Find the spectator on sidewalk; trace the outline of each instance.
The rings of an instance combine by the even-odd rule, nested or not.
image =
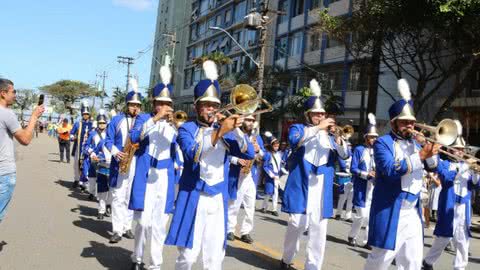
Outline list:
[[[67,163],[70,163],[70,132],[72,128],[72,127],[69,123],[67,118],[66,118],[62,120],[62,125],[57,128],[56,132],[58,133],[58,137],[60,156],[60,162],[64,162],[64,152],[66,159]]]
[[[44,105],[39,106],[33,110],[30,120],[26,128],[22,129],[16,115],[9,107],[13,105],[16,100],[16,93],[13,82],[7,79],[0,79],[0,222],[2,221],[5,215],[7,207],[11,199],[16,182],[16,170],[13,137],[22,145],[28,145],[32,139],[35,126],[39,118],[44,111]]]

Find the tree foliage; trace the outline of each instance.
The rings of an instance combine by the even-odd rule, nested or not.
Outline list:
[[[78,101],[83,98],[94,96],[96,92],[95,88],[88,84],[80,81],[68,80],[61,80],[51,84],[40,87],[40,90],[48,94],[53,97],[55,104],[59,102],[63,103],[63,105],[59,105],[53,107],[61,110],[63,108],[69,111],[73,116],[74,112],[74,104]]]
[[[38,95],[34,90],[30,89],[17,89],[16,92],[16,102],[13,106],[14,109],[18,109],[20,112],[20,119],[23,120],[24,116],[24,111],[30,109],[32,109],[34,105],[38,102]]]
[[[205,61],[210,60],[214,62],[219,66],[220,66],[233,63],[232,62],[232,60],[222,52],[220,52],[216,51],[209,54],[205,54],[199,57],[195,58],[192,62],[195,66],[200,67],[202,66]]]
[[[448,90],[439,109],[441,111],[453,101],[458,94],[462,92],[469,80],[469,75],[480,48],[480,23],[478,19],[480,12],[480,1],[448,0],[363,0],[355,2],[351,16],[337,17],[330,16],[326,10],[320,12],[320,18],[319,31],[324,31],[332,38],[343,41],[347,50],[354,60],[354,64],[360,65],[367,64],[376,46],[380,46],[380,60],[383,66],[397,78],[405,77],[416,82],[412,89],[412,95],[415,101],[415,111],[419,112],[434,97],[438,98],[439,90],[445,87],[449,80],[454,80],[454,87]],[[379,84],[379,88],[388,91],[383,86]]]

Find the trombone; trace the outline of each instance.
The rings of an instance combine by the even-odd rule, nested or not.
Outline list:
[[[411,131],[414,135],[422,136],[427,141],[434,143],[440,144],[448,150],[455,150],[451,146],[459,137],[459,135],[461,139],[461,124],[457,121],[449,119],[444,119],[436,126],[431,126],[424,124],[416,123],[415,126],[421,130],[419,131],[415,130]],[[478,164],[480,160],[469,154],[464,153],[460,156],[439,148],[439,152],[459,161],[463,161],[468,163],[471,165],[471,169],[477,171],[475,172],[480,172],[480,165]],[[430,133],[430,137],[424,134],[425,131]],[[470,162],[473,161],[473,164]]]
[[[170,121],[177,129],[184,123],[188,120],[188,116],[186,112],[181,110],[177,110],[179,111],[175,111],[172,116]]]
[[[269,102],[262,98],[259,98],[254,88],[247,84],[240,84],[235,86],[230,95],[230,103],[224,107],[217,110],[209,114],[209,117],[211,117],[218,113],[226,113],[230,115],[233,114],[229,111],[234,109],[234,111],[242,116],[242,117],[253,116],[273,111],[273,108]],[[263,109],[257,110],[262,104],[266,107]]]

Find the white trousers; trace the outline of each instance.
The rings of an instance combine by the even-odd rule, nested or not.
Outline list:
[[[308,178],[308,196],[306,214],[290,214],[287,229],[285,236],[285,240],[283,244],[283,254],[282,259],[285,263],[290,264],[298,251],[300,247],[300,238],[305,231],[308,230],[307,251],[307,257],[305,263],[305,270],[318,270],[322,269],[323,259],[325,252],[325,244],[327,241],[327,225],[328,219],[324,219],[322,216],[323,202],[323,189],[324,175],[322,174],[317,175],[311,172]]]
[[[396,261],[397,269],[402,270],[419,270],[422,268],[423,248],[423,229],[420,217],[415,207],[411,208],[401,209],[397,231],[395,250],[390,250],[373,247],[371,252],[368,257],[365,265],[364,270],[388,270],[394,258]]]
[[[203,263],[203,269],[214,270],[218,270],[222,269],[222,265],[225,254],[224,244],[225,238],[223,197],[221,193],[214,196],[210,196],[202,193],[200,196],[195,217],[193,244],[192,249],[180,247],[178,249],[180,254],[176,261],[175,270],[190,270],[196,261],[200,251],[202,251]]]
[[[253,227],[255,207],[256,197],[256,186],[250,173],[246,176],[240,178],[239,183],[239,187],[237,193],[237,199],[231,202],[230,202],[228,210],[228,226],[227,233],[234,233],[237,223],[237,219],[238,213],[242,204],[244,205],[245,215],[241,224],[240,235],[248,234],[252,231]]]
[[[97,178],[95,177],[88,177],[88,189],[89,193],[97,197]]]
[[[366,203],[365,207],[356,207],[356,213],[354,216],[353,221],[350,232],[349,233],[349,237],[352,238],[359,240],[359,244],[365,245],[367,242],[368,238],[369,220],[370,208],[371,202],[366,202]],[[360,231],[363,226],[365,226],[365,234],[364,238],[360,241],[358,238]]]
[[[264,200],[262,206],[263,209],[268,210],[268,204],[271,198],[272,200],[272,211],[276,212],[277,211],[278,199],[278,182],[275,182],[274,191],[273,195],[266,195],[264,196]]]
[[[74,177],[74,181],[77,181],[77,183],[80,179],[80,175],[79,160],[79,156],[77,152],[74,156],[73,163]],[[69,152],[68,154],[70,154]]]
[[[112,224],[113,232],[121,235],[127,231],[131,230],[133,219],[133,211],[128,209],[129,199],[130,201],[131,191],[132,185],[136,162],[136,158],[134,157],[131,164],[129,174],[123,174],[119,173],[117,180],[117,186],[111,189],[112,199]]]
[[[300,239],[303,233],[308,229],[308,237],[306,251],[306,260],[304,270],[318,270],[322,268],[324,256],[327,230],[328,219],[322,219],[319,212],[313,212],[307,215],[301,214],[290,214],[289,220],[284,243],[284,250],[282,258],[285,263],[290,264],[293,260],[294,256],[298,253],[300,245]]]
[[[105,214],[106,212],[106,205],[111,204],[112,202],[112,196],[110,192],[99,192],[97,195],[99,201],[98,204],[98,213],[101,214]]]
[[[453,238],[447,237],[436,237],[426,257],[425,258],[425,262],[430,265],[433,265],[438,259],[447,245],[452,239],[454,244],[453,246],[456,250],[456,255],[453,264],[455,270],[462,270],[466,269],[468,262],[469,238],[465,221],[465,204],[462,205],[456,204],[454,211],[455,212],[453,234]]]
[[[138,221],[135,230],[135,234],[134,251],[132,255],[132,261],[136,263],[141,263],[143,258],[146,243],[150,240],[150,255],[151,261],[148,269],[160,270],[163,262],[163,251],[164,243],[167,233],[167,224],[169,220],[169,215],[165,213],[165,209],[167,197],[168,183],[168,178],[167,169],[160,169],[150,168],[146,188],[143,211],[135,211],[134,218]]]
[[[342,218],[347,219],[351,219],[352,215],[353,199],[353,182],[349,182],[344,185],[344,193],[339,195],[338,203],[337,204],[336,215],[341,217]],[[345,212],[343,209],[346,201],[346,207]]]

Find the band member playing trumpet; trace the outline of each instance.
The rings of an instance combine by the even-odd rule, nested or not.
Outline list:
[[[265,152],[262,137],[255,132],[255,117],[251,116],[245,117],[241,130],[247,135],[249,141],[253,144],[255,152],[255,160],[248,160],[235,157],[231,157],[230,161],[229,176],[229,191],[230,201],[228,211],[228,221],[227,238],[232,242],[235,238],[235,230],[237,223],[238,213],[242,205],[244,206],[245,214],[241,223],[240,234],[240,240],[247,243],[253,243],[250,233],[253,228],[254,217],[256,197],[256,189],[260,173],[260,161]]]
[[[160,75],[162,82],[156,85],[153,90],[153,113],[139,115],[130,133],[132,142],[140,144],[130,200],[129,209],[134,210],[134,217],[136,221],[134,251],[132,257],[132,270],[143,269],[141,267],[146,243],[150,242],[150,254],[151,262],[148,269],[160,269],[163,259],[162,253],[167,230],[169,215],[173,210],[175,187],[175,173],[174,169],[177,131],[171,122],[173,111],[173,102],[171,98],[174,86],[170,84],[171,72],[167,65],[160,68]]]
[[[90,174],[94,177],[89,177],[89,188],[90,196],[94,198],[98,197],[99,202],[98,209],[98,214],[97,218],[101,220],[103,219],[106,213],[106,208],[108,197],[108,185],[102,170],[99,170],[100,167],[104,168],[104,163],[110,162],[111,156],[107,149],[103,148],[106,138],[107,116],[104,110],[100,110],[97,116],[97,123],[98,127],[94,130],[90,132],[85,147],[85,154],[87,155],[86,162],[88,159],[90,170],[89,168]],[[99,171],[103,173],[98,173]]]
[[[427,160],[428,165],[435,168],[438,173],[441,182],[442,188],[439,199],[438,214],[438,221],[435,228],[434,233],[436,237],[423,263],[423,270],[432,270],[433,266],[449,243],[453,239],[456,255],[453,264],[454,269],[463,270],[467,268],[469,253],[469,245],[471,217],[471,195],[472,190],[480,188],[479,176],[478,172],[471,170],[469,163],[450,157],[449,160],[433,159]],[[464,155],[465,142],[460,135],[451,147],[450,153],[460,158]]]
[[[348,236],[348,243],[352,246],[357,246],[358,243],[363,246],[366,244],[368,236],[368,224],[370,209],[375,178],[375,164],[373,152],[373,145],[378,136],[376,128],[376,121],[375,117],[372,113],[368,113],[369,124],[364,135],[364,145],[360,145],[355,148],[353,154],[351,166],[350,170],[353,176],[353,201],[356,211],[350,232]],[[357,238],[361,229],[365,224],[365,241],[358,242]],[[365,248],[370,249],[368,245]]]
[[[81,111],[82,119],[74,124],[74,125],[70,132],[70,140],[73,141],[72,155],[74,158],[73,169],[74,167],[74,181],[72,187],[76,189],[79,185],[80,181],[83,180],[82,185],[82,189],[86,189],[85,187],[87,179],[84,177],[81,179],[82,173],[83,151],[83,146],[89,131],[92,129],[92,123],[90,120],[90,110],[87,102],[83,101],[81,107]]]
[[[182,175],[179,182],[179,190],[176,201],[176,205],[166,242],[166,244],[178,246],[180,254],[176,261],[176,270],[191,269],[201,250],[203,254],[203,269],[222,269],[222,264],[225,253],[227,227],[228,183],[229,155],[248,160],[253,159],[255,155],[253,145],[249,142],[241,129],[242,119],[236,114],[217,122],[216,118],[223,117],[216,113],[220,105],[220,87],[217,80],[218,74],[215,64],[209,60],[203,63],[206,79],[200,81],[194,88],[194,103],[197,116],[197,120],[184,123],[179,129],[177,141],[183,153],[184,159],[184,166]]]
[[[126,99],[127,109],[126,113],[121,113],[113,117],[107,129],[106,146],[108,150],[112,153],[113,158],[111,162],[109,178],[109,185],[111,189],[112,199],[112,222],[113,234],[110,239],[110,243],[116,243],[120,241],[123,235],[131,240],[134,236],[131,230],[133,218],[133,211],[128,209],[128,207],[131,191],[131,186],[135,171],[136,157],[131,155],[135,148],[129,148],[132,146],[129,134],[134,124],[135,120],[141,109],[141,101],[142,97],[138,90],[138,85],[134,79],[130,79],[131,91],[128,92]]]
[[[347,145],[342,138],[330,136],[328,132],[329,127],[335,125],[335,120],[326,117],[326,112],[321,98],[321,90],[317,80],[312,80],[309,85],[313,95],[309,97],[305,103],[306,113],[305,111],[306,124],[295,124],[290,127],[288,138],[292,151],[289,160],[290,172],[285,187],[282,205],[282,211],[290,214],[284,242],[284,248],[281,265],[281,269],[288,269],[295,255],[299,249],[301,235],[308,229],[307,251],[305,269],[321,269],[325,248],[328,217],[333,217],[333,181],[335,169],[334,164],[338,155],[344,159],[348,158],[348,152]]]
[[[404,78],[398,81],[398,86],[402,99],[395,102],[389,109],[390,122],[392,130],[390,133],[378,138],[374,145],[374,158],[376,170],[376,179],[372,197],[369,225],[368,244],[372,247],[372,251],[369,255],[364,268],[365,270],[388,269],[395,258],[398,269],[416,270],[421,269],[423,249],[423,228],[421,220],[421,207],[419,197],[422,186],[424,169],[423,161],[438,153],[438,145],[426,144],[421,148],[414,138],[413,130],[416,119],[413,112],[413,108],[408,84]]]

